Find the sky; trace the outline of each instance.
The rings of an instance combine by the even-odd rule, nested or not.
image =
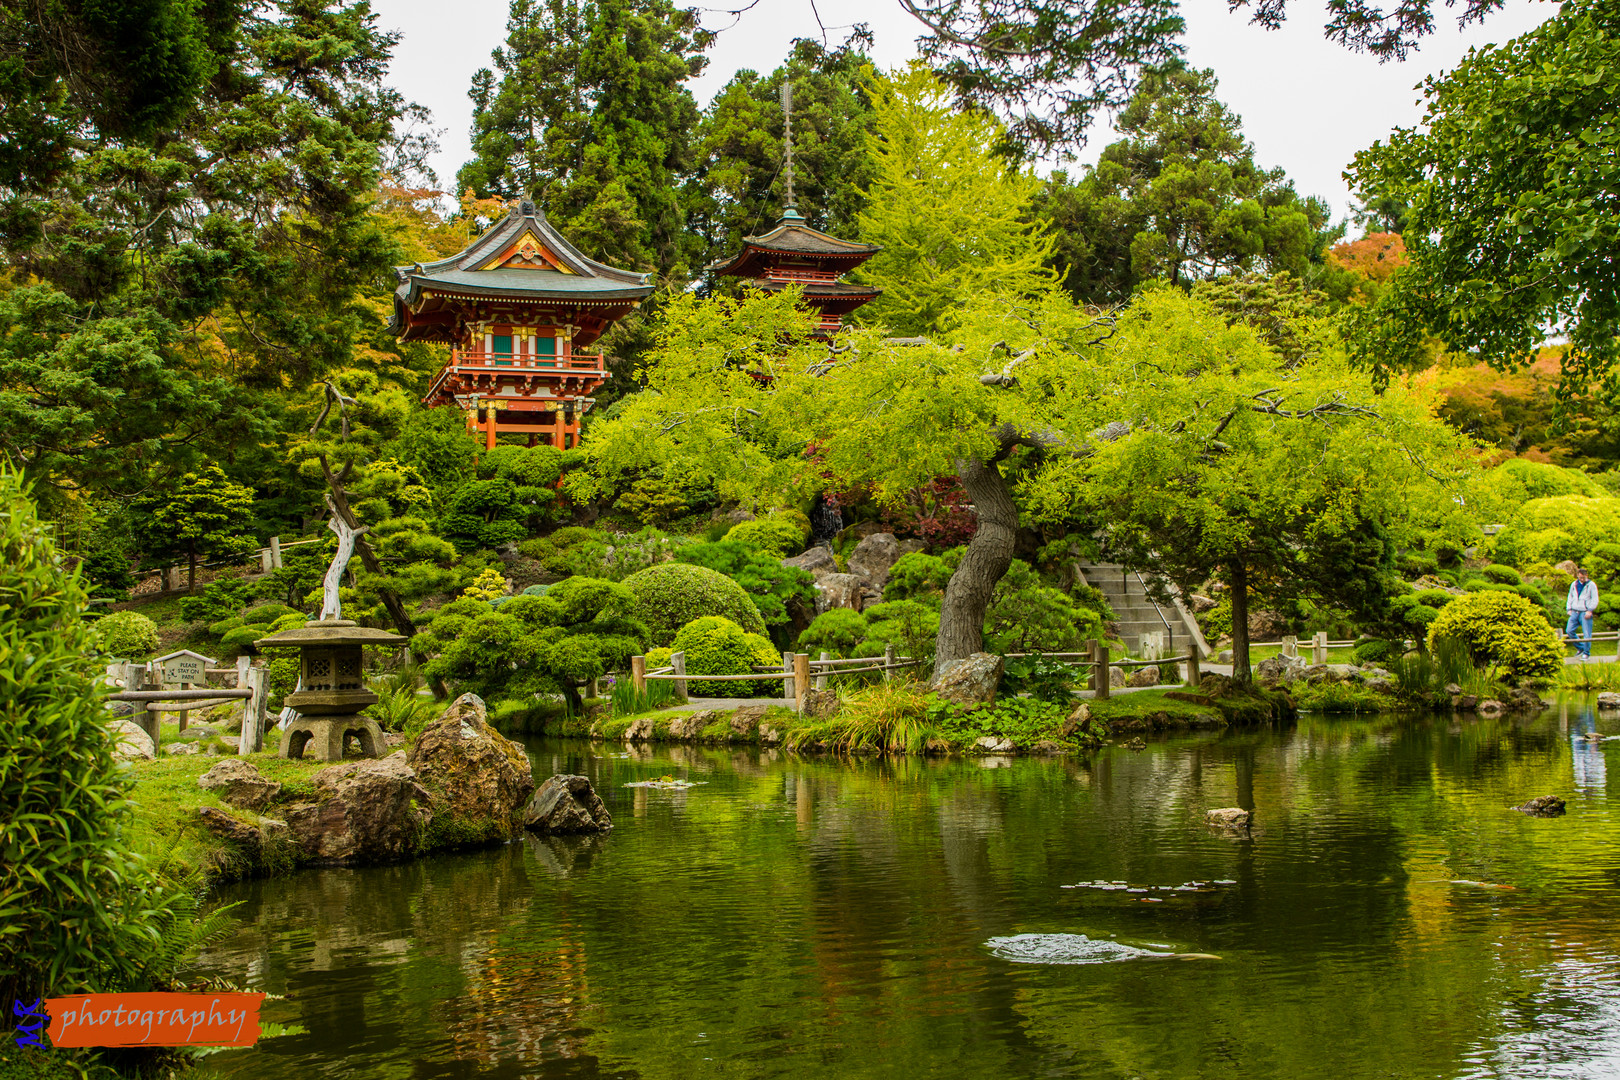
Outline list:
[[[1283,167],[1301,194],[1325,197],[1339,218],[1347,215],[1354,201],[1342,174],[1356,152],[1421,119],[1421,80],[1453,67],[1471,46],[1503,42],[1536,26],[1556,10],[1547,0],[1507,0],[1503,10],[1462,32],[1437,0],[1436,31],[1408,61],[1382,63],[1324,40],[1325,9],[1318,0],[1292,0],[1289,22],[1279,31],[1265,31],[1227,10],[1226,0],[1184,0],[1188,63],[1217,72],[1220,98],[1239,115],[1262,167]],[[401,32],[389,79],[408,99],[431,109],[442,149],[432,162],[445,188],[468,157],[471,108],[467,93],[474,71],[490,65],[490,53],[504,42],[508,0],[459,0],[450,8],[440,0],[375,0],[381,26]],[[895,67],[914,57],[919,25],[892,0],[763,0],[735,19],[725,11],[748,0],[698,0],[705,26],[722,30],[704,74],[691,85],[701,107],[739,70],[773,71],[795,37],[823,37],[836,45],[857,21],[868,23],[876,38],[873,59],[882,67]],[[1076,160],[1091,163],[1112,138],[1104,116]]]

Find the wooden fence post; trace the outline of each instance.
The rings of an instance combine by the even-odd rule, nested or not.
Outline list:
[[[1201,683],[1200,660],[1196,643],[1193,643],[1190,649],[1186,667],[1187,671],[1187,684],[1190,689],[1197,690]]]
[[[817,690],[826,690],[828,682],[827,668],[824,667],[815,677],[814,682],[814,688]],[[831,659],[830,653],[826,651],[821,651],[819,659],[822,661],[827,661]]]
[[[793,659],[794,683],[796,692],[795,699],[795,710],[802,714],[805,696],[810,688],[810,659],[808,654],[802,653],[795,653]]]
[[[1323,631],[1313,635],[1313,662],[1318,665],[1325,665],[1328,661],[1328,648],[1327,644],[1328,638],[1327,632]]]
[[[795,684],[793,676],[794,668],[794,654],[790,652],[783,652],[782,657],[784,677],[783,699],[796,702]]]
[[[895,662],[895,648],[892,642],[885,645],[884,656],[884,662],[883,679],[886,683],[892,679],[892,668]]]
[[[631,656],[631,675],[633,688],[637,694],[645,694],[647,687],[645,676],[646,668],[646,660],[644,655]]]
[[[1298,640],[1296,636],[1292,635],[1286,635],[1282,638],[1281,653],[1284,658],[1297,658],[1299,654],[1298,649]]]
[[[279,535],[275,535],[270,538],[269,545],[271,561],[271,570],[277,570],[283,568],[282,553]]]
[[[1095,641],[1094,646],[1094,699],[1109,699],[1111,692],[1110,650],[1106,641]]]
[[[684,652],[678,651],[671,654],[670,663],[673,673],[677,677],[673,683],[676,699],[683,704],[688,701],[687,684],[684,678],[685,674],[685,659]]]

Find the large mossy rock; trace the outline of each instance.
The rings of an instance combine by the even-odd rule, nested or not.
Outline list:
[[[408,751],[407,762],[431,793],[434,818],[429,838],[429,846],[471,846],[508,841],[522,836],[524,808],[535,789],[532,767],[521,745],[507,738],[488,723],[486,703],[474,694],[464,694],[453,702],[437,721],[426,728]]]
[[[942,699],[961,705],[974,706],[994,703],[1004,667],[1003,657],[992,654],[980,652],[944,665],[935,675],[930,688]]]
[[[198,779],[199,787],[216,793],[225,804],[241,809],[261,811],[279,794],[282,785],[263,776],[254,765],[237,757],[230,757],[212,767]]]
[[[524,818],[527,828],[543,834],[576,834],[603,832],[613,829],[611,818],[602,800],[594,791],[588,778],[579,775],[559,774],[548,779],[535,793],[525,810]]]
[[[291,838],[306,858],[320,863],[352,865],[394,861],[418,854],[432,820],[431,797],[401,752],[385,758],[346,762],[319,771],[313,781],[318,801],[294,804],[285,808],[284,816]]]

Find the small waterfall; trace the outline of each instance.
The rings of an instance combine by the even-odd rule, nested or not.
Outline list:
[[[818,495],[809,515],[810,520],[813,545],[830,546],[833,539],[843,528],[843,521],[840,508],[834,503],[830,503],[824,495]]]

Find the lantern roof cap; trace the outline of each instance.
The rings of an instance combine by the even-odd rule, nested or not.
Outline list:
[[[257,648],[335,645],[364,645],[393,646],[405,644],[408,639],[392,632],[358,625],[351,620],[341,619],[309,620],[304,626],[291,628],[253,642]]]

